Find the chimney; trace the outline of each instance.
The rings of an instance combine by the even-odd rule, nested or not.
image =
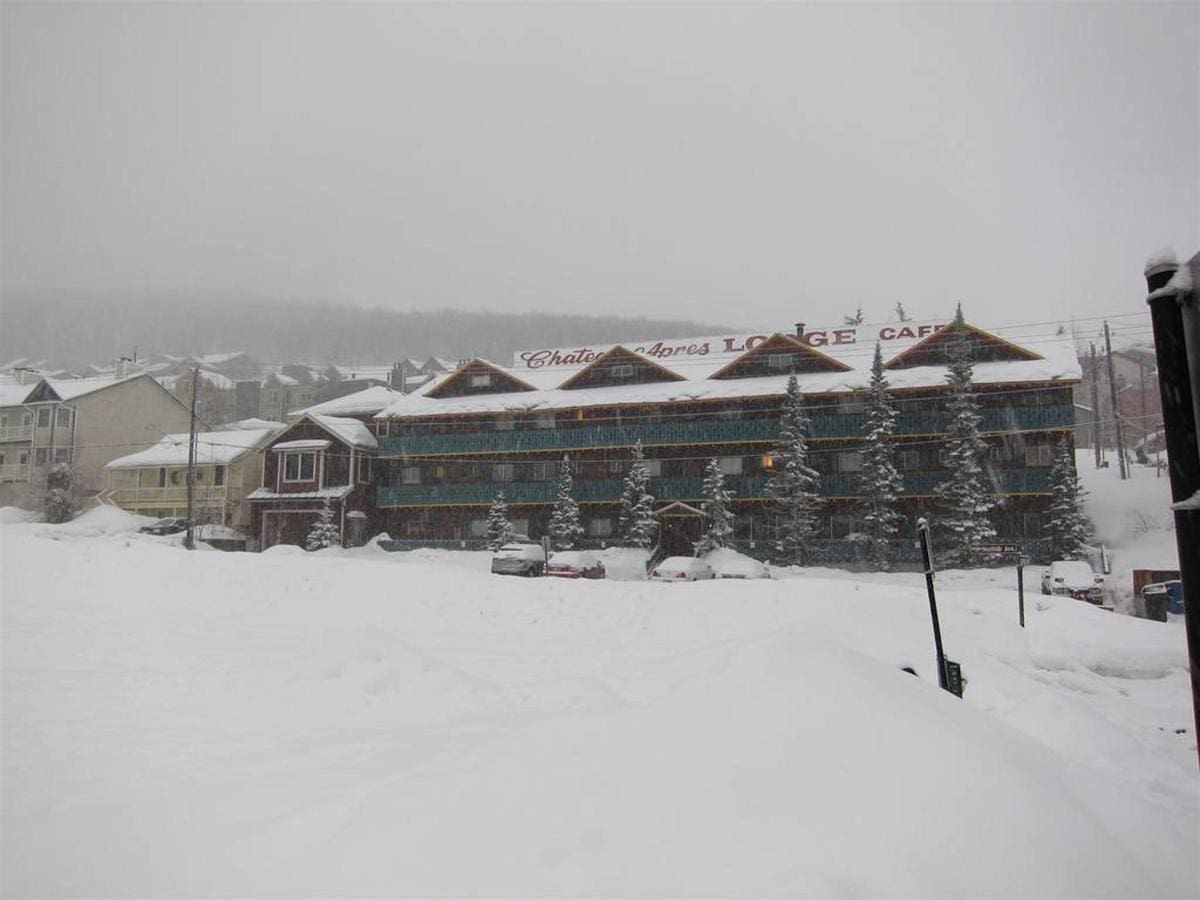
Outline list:
[[[119,379],[123,379],[128,375],[128,371],[130,360],[128,357],[120,357],[116,369],[116,377]]]
[[[796,336],[799,340],[803,341],[805,334],[805,323],[801,322],[795,324]]]
[[[1148,261],[1144,269],[1144,273],[1149,293],[1153,293],[1164,286],[1173,278],[1179,267],[1177,260],[1172,253],[1164,253]]]

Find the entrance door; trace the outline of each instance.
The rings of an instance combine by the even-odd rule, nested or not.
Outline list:
[[[660,556],[693,556],[695,552],[695,545],[701,538],[703,527],[703,515],[700,510],[682,502],[675,502],[655,512],[660,524],[659,546]]]

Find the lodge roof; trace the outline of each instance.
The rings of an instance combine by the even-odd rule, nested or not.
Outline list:
[[[634,384],[610,384],[569,388],[576,375],[608,354],[614,347],[589,347],[560,351],[526,351],[516,355],[513,368],[487,364],[528,385],[529,390],[442,397],[440,389],[458,373],[442,376],[385,408],[376,418],[455,415],[561,409],[597,406],[782,396],[790,375],[754,375],[746,377],[717,377],[748,358],[773,336],[762,334],[753,336],[707,337],[619,345],[677,376],[676,380]],[[785,335],[798,346],[811,347],[844,370],[801,372],[795,375],[804,393],[822,394],[863,391],[867,388],[876,339],[884,346],[885,363],[926,342],[946,326],[942,322],[858,326],[807,332],[804,343]],[[972,332],[1014,349],[1011,359],[975,363],[973,380],[980,385],[1009,384],[1074,383],[1082,374],[1070,335],[1056,335],[1022,338],[972,327]],[[887,371],[890,388],[900,391],[946,387],[946,365],[922,364]]]

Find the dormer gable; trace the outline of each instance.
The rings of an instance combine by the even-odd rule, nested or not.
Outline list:
[[[618,345],[608,350],[566,380],[558,387],[565,390],[666,382],[674,382],[686,380],[683,376],[625,347]]]
[[[712,374],[709,378],[720,380],[777,375],[850,371],[852,367],[815,349],[792,336],[776,333]]]
[[[957,339],[954,323],[949,323],[897,355],[884,364],[885,369],[896,370],[927,366],[943,366],[947,364]],[[979,363],[1022,361],[1036,361],[1044,359],[1041,355],[969,324],[964,323],[963,329],[972,351],[972,362]]]
[[[438,399],[486,394],[495,394],[532,391],[535,387],[488,361],[481,358],[475,358],[463,364],[452,374],[426,393],[426,397]]]

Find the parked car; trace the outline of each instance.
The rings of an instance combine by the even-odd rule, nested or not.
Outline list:
[[[490,571],[495,574],[530,576],[541,575],[546,563],[545,552],[540,544],[532,542],[509,541],[493,554]]]
[[[552,576],[570,578],[603,579],[606,573],[603,564],[595,554],[587,551],[560,551],[552,555],[546,565],[546,574]]]
[[[765,564],[751,557],[736,553],[732,551],[717,551],[721,555],[714,554],[714,558],[707,559],[716,579],[734,579],[738,580],[767,579],[771,577],[769,570]]]
[[[1097,575],[1086,561],[1060,561],[1051,562],[1042,576],[1042,593],[1069,596],[1096,604],[1101,604],[1103,576]]]
[[[713,570],[704,560],[694,557],[680,557],[668,557],[653,568],[649,576],[649,580],[670,582],[687,581],[710,580],[714,578]]]
[[[163,536],[180,533],[186,530],[187,526],[187,519],[180,517],[166,517],[158,520],[148,525],[139,528],[140,533]]]

